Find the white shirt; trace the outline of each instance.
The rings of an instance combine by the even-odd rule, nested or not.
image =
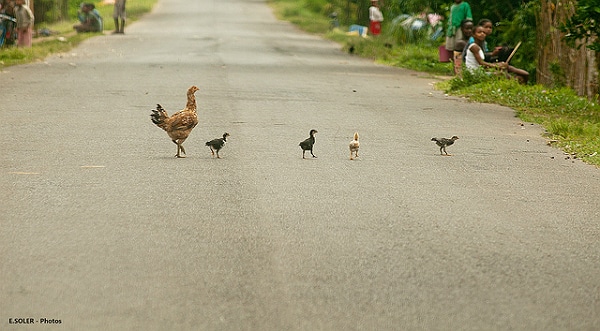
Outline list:
[[[369,9],[369,19],[372,21],[378,22],[382,22],[384,20],[383,17],[382,13],[379,8],[375,6],[371,6]]]
[[[477,45],[473,42],[468,48],[466,55],[465,65],[467,69],[471,70],[475,70],[481,66],[475,57],[474,53],[471,49],[473,45]],[[479,54],[482,59],[483,59],[485,55],[482,49],[480,47]]]

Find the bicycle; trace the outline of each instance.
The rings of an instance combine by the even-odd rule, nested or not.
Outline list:
[[[0,13],[0,48],[5,45],[13,45],[16,41],[17,36],[15,31],[16,25],[16,19],[8,15]]]

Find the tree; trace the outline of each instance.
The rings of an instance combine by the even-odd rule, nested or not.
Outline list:
[[[561,24],[560,30],[565,33],[564,38],[569,46],[575,48],[579,48],[583,45],[587,45],[589,49],[596,51],[600,51],[600,42],[597,37],[600,33],[600,0],[581,0],[576,3],[575,13],[571,17],[567,19],[565,23]]]
[[[537,82],[545,85],[554,86],[558,82],[574,89],[579,95],[593,97],[598,93],[598,76],[596,52],[586,47],[577,47],[581,44],[586,44],[585,40],[573,39],[575,48],[569,47],[566,41],[565,34],[558,26],[565,26],[570,19],[576,16],[576,1],[554,2],[550,0],[542,0],[537,25],[537,46],[538,44]],[[597,0],[584,0],[580,2],[597,2]]]

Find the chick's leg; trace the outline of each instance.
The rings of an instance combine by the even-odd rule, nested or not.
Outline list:
[[[447,156],[451,156],[451,155],[447,153],[446,148],[447,147],[443,147],[443,149],[446,157]]]

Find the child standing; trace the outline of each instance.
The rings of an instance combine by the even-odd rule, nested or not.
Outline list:
[[[371,5],[369,8],[369,12],[370,26],[369,28],[372,35],[375,36],[379,35],[381,31],[381,23],[383,20],[383,15],[380,10],[378,6],[378,0],[371,0]]]
[[[454,55],[455,45],[457,41],[463,39],[462,32],[460,28],[461,24],[464,20],[468,19],[472,20],[472,14],[470,5],[462,0],[455,0],[450,9],[450,16],[448,19],[448,24],[446,34],[446,43],[445,47],[449,55]]]
[[[112,34],[124,34],[124,30],[126,15],[125,4],[126,6],[126,0],[115,0],[114,6],[113,19],[114,17],[115,30]],[[119,27],[119,18],[120,20],[121,25]]]
[[[34,20],[34,16],[32,12],[29,7],[25,4],[25,0],[16,0],[15,5],[15,17],[17,21],[16,25],[17,39],[17,47],[28,47],[28,48],[32,46],[32,35]]]

